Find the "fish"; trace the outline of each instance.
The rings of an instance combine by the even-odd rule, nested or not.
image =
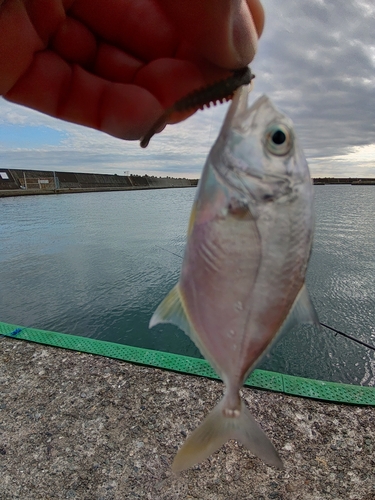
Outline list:
[[[305,277],[312,246],[314,228],[313,187],[306,159],[294,131],[293,122],[275,107],[267,96],[261,96],[252,106],[248,105],[249,86],[242,86],[235,94],[223,123],[220,133],[207,158],[198,187],[189,221],[186,244],[179,281],[154,312],[149,324],[150,328],[160,323],[174,323],[188,335],[225,384],[224,397],[185,441],[173,461],[172,471],[179,472],[203,461],[229,440],[234,438],[268,465],[281,469],[284,465],[274,446],[248,410],[240,394],[242,385],[275,340],[284,332],[301,323],[318,324],[318,318],[305,285]]]

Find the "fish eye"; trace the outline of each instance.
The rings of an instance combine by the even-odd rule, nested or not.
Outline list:
[[[265,137],[265,145],[267,149],[270,153],[278,156],[282,156],[287,154],[291,149],[293,144],[293,140],[292,133],[288,127],[284,125],[280,124],[274,124],[269,126],[266,132]]]

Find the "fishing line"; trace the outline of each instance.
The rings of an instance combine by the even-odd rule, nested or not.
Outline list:
[[[349,335],[321,322],[319,322],[320,325],[334,332],[335,332],[335,336],[338,334],[369,349],[375,351],[375,346],[369,344]],[[157,247],[182,259],[182,256],[175,253],[169,250],[164,248],[157,245],[154,246],[158,246]]]
[[[181,259],[183,258],[182,256],[173,252],[162,247],[158,245],[154,245],[158,248],[169,253],[178,257]]]
[[[355,342],[372,350],[375,351],[375,346],[373,346],[369,344],[347,334],[336,329],[325,324],[321,322],[320,321],[320,325],[334,332],[336,333],[334,334],[339,334],[346,338],[347,338]]]

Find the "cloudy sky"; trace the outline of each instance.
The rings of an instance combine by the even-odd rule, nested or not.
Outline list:
[[[347,2],[335,0],[304,0],[300,2],[293,0],[263,0],[266,13],[266,24],[257,55],[251,67],[256,76],[255,89],[251,96],[252,100],[264,93],[268,94],[278,107],[292,118],[310,164],[312,176],[332,176],[375,177],[375,0],[354,0]],[[199,177],[206,156],[216,137],[225,113],[226,105],[222,105],[197,113],[180,125],[168,127],[163,133],[153,139],[146,150],[140,148],[138,143],[125,142],[95,131],[57,120],[0,99],[0,167],[111,173],[122,174],[125,170],[135,174],[168,175],[187,177]]]

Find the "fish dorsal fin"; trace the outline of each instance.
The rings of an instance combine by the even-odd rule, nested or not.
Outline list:
[[[302,323],[309,324],[320,325],[318,317],[313,304],[310,297],[305,284],[303,285],[295,300],[295,301],[289,313],[282,326],[282,330],[285,332]]]
[[[191,326],[182,304],[178,283],[169,293],[159,305],[155,311],[149,323],[149,328],[161,323],[171,323],[177,326],[185,332],[189,337],[194,337]]]

